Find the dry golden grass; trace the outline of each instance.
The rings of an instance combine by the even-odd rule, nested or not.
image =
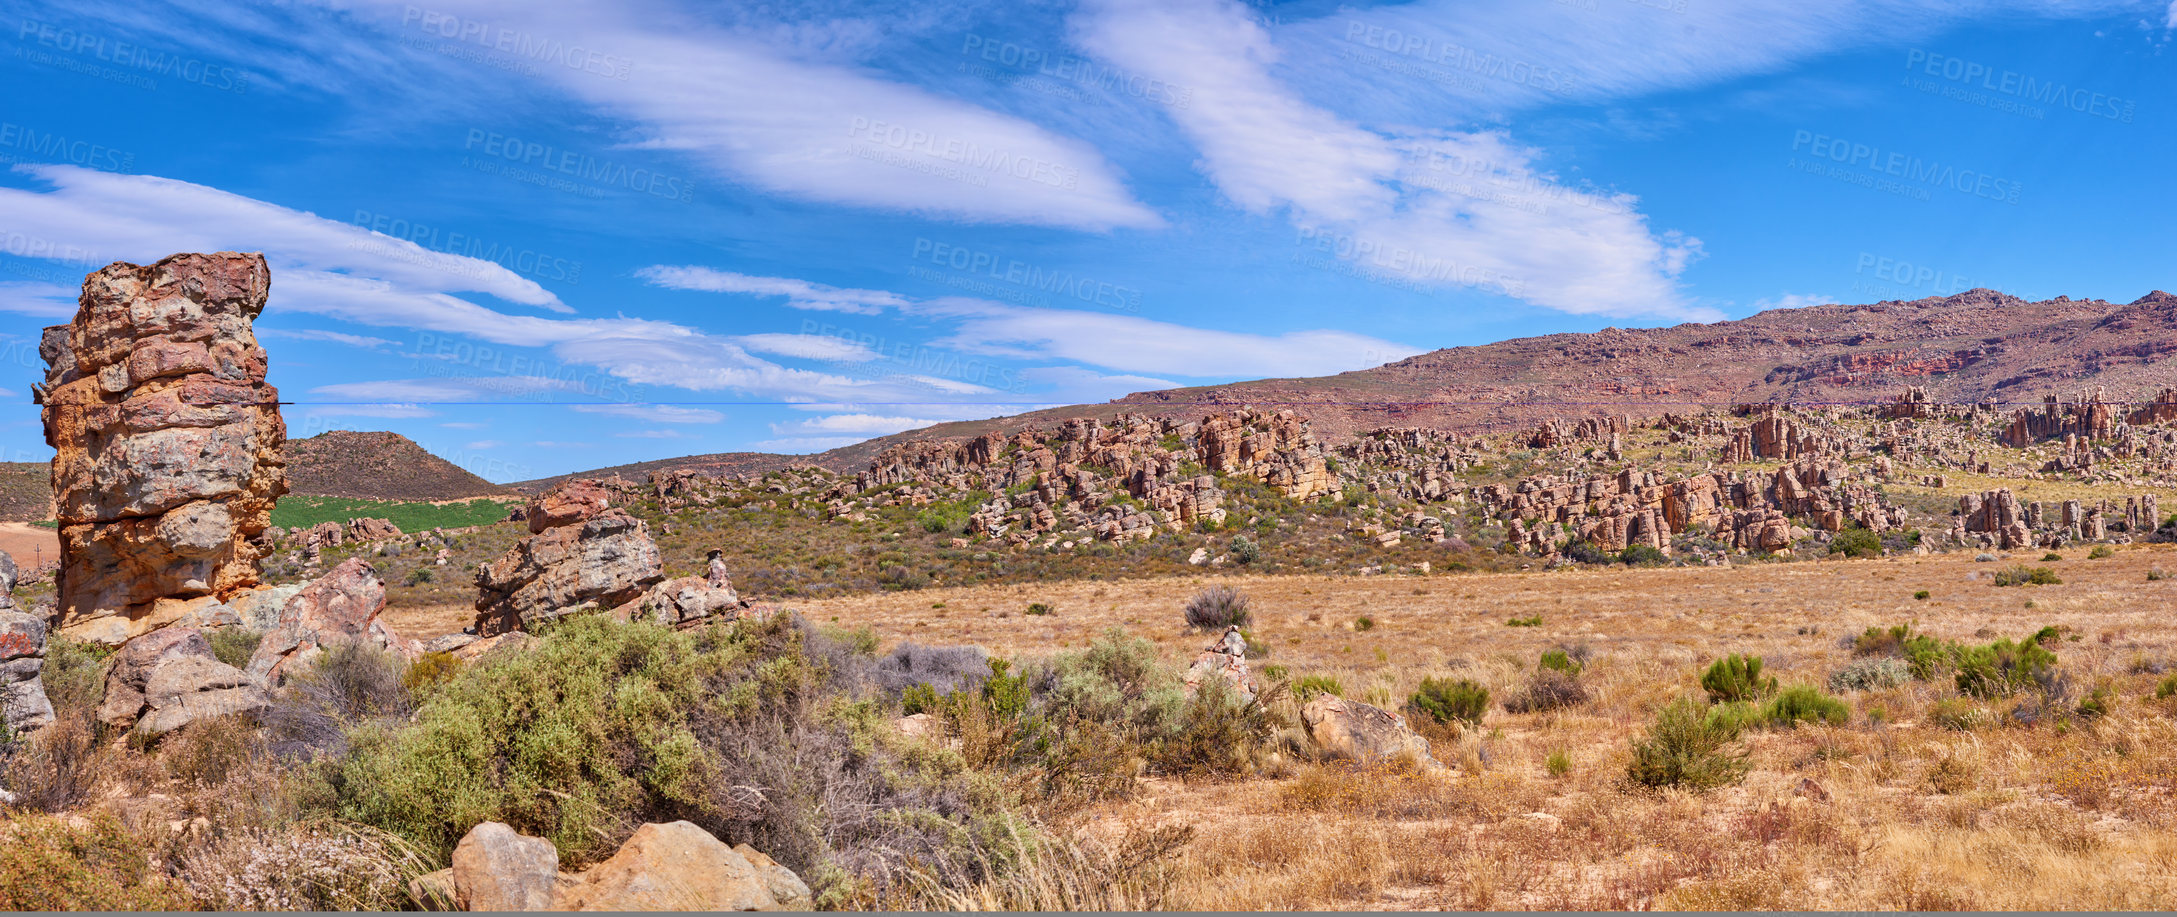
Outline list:
[[[1301,763],[1237,782],[1148,781],[1142,792],[1099,808],[1087,828],[1113,837],[1140,824],[1194,826],[1168,905],[1232,909],[1277,908],[2177,908],[2177,705],[2152,699],[2157,667],[2177,663],[2177,580],[2147,581],[2148,569],[2177,570],[2177,549],[2133,545],[2097,561],[2076,550],[2054,566],[2063,585],[1996,588],[1971,554],[1712,568],[1620,569],[1422,577],[1217,577],[928,590],[800,603],[811,620],[874,628],[885,642],[974,643],[1008,656],[1078,646],[1111,625],[1157,640],[1177,663],[1208,640],[1184,631],[1180,605],[1202,585],[1230,582],[1254,599],[1253,632],[1293,674],[1333,674],[1353,697],[1394,706],[1424,677],[1455,675],[1486,684],[1498,702],[1526,683],[1542,650],[1584,642],[1592,651],[1584,706],[1516,716],[1494,704],[1477,730],[1436,738],[1441,774]],[[2117,698],[2113,715],[2056,726],[2003,725],[2009,702],[1986,702],[1990,725],[1963,732],[1934,723],[1928,708],[1957,694],[1944,679],[1849,695],[1851,724],[1747,734],[1752,769],[1744,783],[1704,795],[1633,791],[1623,784],[1629,742],[1664,701],[1698,692],[1698,668],[1728,651],[1761,655],[1783,682],[1819,683],[1852,657],[1843,641],[1867,628],[1908,622],[1939,637],[1979,642],[2059,625],[2067,637],[2054,648],[2080,694],[2104,684]],[[1570,769],[1553,776],[1545,763],[1554,751],[1570,757]],[[1826,802],[1799,793],[1809,779],[1828,794]],[[1048,617],[1022,614],[1031,601],[1055,607]],[[1539,616],[1540,627],[1508,627],[1507,619]],[[2038,550],[2006,559],[2040,564]]]

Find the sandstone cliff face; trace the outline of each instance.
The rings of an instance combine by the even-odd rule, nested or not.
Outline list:
[[[269,292],[269,270],[260,254],[179,254],[147,266],[115,263],[87,277],[74,322],[47,329],[40,349],[50,369],[39,393],[46,439],[56,450],[51,476],[63,553],[57,599],[61,632],[114,645],[178,618],[187,599],[233,593],[257,582],[259,548],[253,541],[267,528],[273,501],[287,490],[281,451],[285,436],[276,390],[265,382],[266,356],[251,330]]]

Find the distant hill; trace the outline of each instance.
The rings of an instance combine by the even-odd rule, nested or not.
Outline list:
[[[290,441],[285,446],[290,493],[297,495],[408,501],[431,501],[510,495],[511,489],[490,482],[431,453],[406,437],[390,432],[330,431],[307,439]]]
[[[832,466],[818,460],[823,456],[784,455],[767,453],[736,452],[699,455],[631,463],[513,483],[509,487],[527,493],[540,492],[570,478],[609,478],[616,475],[634,481],[644,481],[654,471],[682,470],[695,471],[706,475],[759,474],[800,465],[815,465]]]
[[[1139,393],[1103,404],[1071,406],[980,421],[943,423],[804,457],[742,453],[660,460],[564,477],[619,473],[630,476],[668,468],[704,469],[725,458],[748,470],[808,463],[839,471],[859,470],[891,444],[921,440],[956,440],[1080,418],[1107,418],[1123,413],[1191,418],[1243,406],[1293,410],[1309,418],[1317,436],[1334,443],[1383,426],[1406,426],[1465,432],[1524,428],[1545,420],[1623,414],[1641,417],[1753,402],[1866,402],[1890,399],[1916,385],[1937,402],[2035,404],[2048,394],[2070,398],[2089,388],[2106,387],[2112,399],[2144,399],[2177,382],[2177,296],[2158,290],[2128,304],[2067,297],[2032,303],[1994,290],[1976,289],[1948,297],[1770,310],[1741,320],[1534,337],[1433,351],[1379,367],[1320,377],[1263,380]]]
[[[50,484],[50,468],[48,463],[9,462],[0,464],[0,521],[18,522],[47,520],[54,517]]]

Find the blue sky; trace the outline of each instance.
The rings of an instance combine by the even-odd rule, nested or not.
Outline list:
[[[2130,299],[2172,284],[2177,3],[1775,2],[1768,0],[1468,0],[1377,5],[1179,0],[957,3],[575,4],[347,1],[281,4],[0,4],[0,343],[8,354],[0,443],[10,461],[47,458],[30,397],[39,327],[68,319],[82,274],[113,260],[147,261],[186,250],[264,250],[275,272],[260,330],[294,437],[335,429],[390,429],[502,482],[664,456],[734,450],[813,452],[912,427],[1180,385],[1357,370],[1433,349],[1537,334],[1736,318],[1778,306],[1920,298],[1986,285],[2023,296]]]

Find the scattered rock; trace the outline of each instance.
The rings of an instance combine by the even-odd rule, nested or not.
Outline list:
[[[11,592],[16,580],[17,570],[11,557],[0,551],[0,723],[19,734],[34,731],[52,723],[53,711],[42,683],[42,668],[46,652],[47,624],[42,618],[16,610]]]
[[[642,825],[612,857],[573,878],[556,903],[559,909],[581,911],[610,910],[704,910],[727,911],[776,910],[791,907],[773,889],[783,890],[807,907],[808,890],[799,879],[765,857],[762,866],[688,821]]]
[[[730,586],[721,587],[713,586],[708,578],[680,577],[658,583],[635,600],[615,610],[623,620],[644,619],[668,626],[693,624],[716,615],[723,615],[730,621],[745,605]]]
[[[329,643],[366,640],[411,659],[421,655],[421,647],[394,634],[379,617],[386,604],[386,586],[373,567],[361,558],[350,558],[323,576],[305,585],[283,606],[278,625],[262,639],[248,666],[249,675],[275,687],[285,681],[291,670],[309,665]]]
[[[169,627],[130,640],[115,653],[106,672],[104,695],[98,714],[101,721],[116,728],[132,728],[154,737],[200,719],[259,710],[269,705],[269,696],[249,674],[218,661],[203,633],[193,628]]]
[[[911,737],[924,738],[935,734],[940,724],[934,716],[928,713],[917,713],[896,718],[894,722],[896,728],[902,733]]]
[[[1810,777],[1803,777],[1800,783],[1794,790],[1794,796],[1804,797],[1815,802],[1826,803],[1831,802],[1831,797],[1828,791]]]
[[[548,840],[520,835],[505,823],[483,822],[472,828],[457,845],[452,855],[451,876],[456,904],[468,911],[553,911],[559,861],[555,846]]]
[[[1431,766],[1440,766],[1431,755],[1427,740],[1412,731],[1398,715],[1367,704],[1327,694],[1315,698],[1301,708],[1302,720],[1311,738],[1322,752],[1335,757],[1357,760],[1377,760],[1404,756]]]
[[[47,329],[39,349],[49,369],[37,391],[47,443],[53,447],[52,484],[61,546],[57,596],[62,633],[115,645],[170,623],[153,615],[155,600],[227,593],[256,583],[260,536],[267,530],[273,501],[287,489],[281,450],[285,435],[276,389],[265,383],[266,357],[251,328],[269,289],[269,272],[261,254],[179,254],[148,266],[115,262],[87,277],[73,323]]]
[[[1223,677],[1239,694],[1252,701],[1257,695],[1257,686],[1251,676],[1245,657],[1245,640],[1235,624],[1228,627],[1218,640],[1198,655],[1187,671],[1185,679],[1187,693],[1192,694],[1206,678]]]

